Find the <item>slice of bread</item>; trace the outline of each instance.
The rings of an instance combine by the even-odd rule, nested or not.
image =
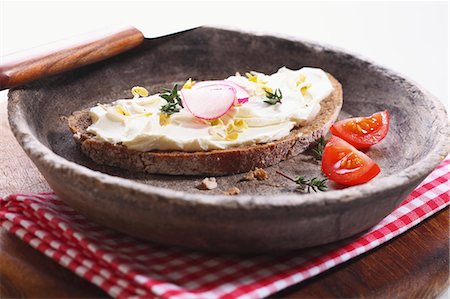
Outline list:
[[[112,144],[96,140],[94,135],[85,131],[92,123],[88,110],[74,112],[68,119],[69,127],[73,134],[74,138],[81,146],[81,150],[88,156],[97,163],[118,167],[130,170],[151,173],[178,175],[204,175],[213,176],[226,175],[250,171],[257,167],[264,168],[278,163],[299,154],[308,148],[311,143],[327,133],[331,125],[336,119],[342,107],[343,97],[341,84],[335,78],[328,74],[330,80],[334,88],[333,92],[321,102],[321,109],[319,115],[309,125],[293,129],[289,135],[280,140],[263,144],[219,150],[192,152],[170,151],[151,151],[143,152],[129,149],[125,146],[120,144]]]

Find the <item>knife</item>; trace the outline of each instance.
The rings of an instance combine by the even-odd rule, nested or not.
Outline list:
[[[139,30],[131,26],[115,26],[105,29],[96,31],[31,49],[13,53],[0,58],[0,90],[22,85],[35,80],[70,70],[106,59],[136,47],[140,45],[144,39],[144,34]],[[174,27],[170,27],[168,32],[160,28],[151,35],[145,37],[149,39],[155,39],[195,29],[197,26],[181,30],[173,31]]]

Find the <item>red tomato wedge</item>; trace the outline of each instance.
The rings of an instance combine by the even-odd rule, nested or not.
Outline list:
[[[338,137],[332,136],[326,144],[322,157],[322,172],[331,180],[346,186],[351,186],[365,183],[369,181],[379,174],[380,170],[379,166],[369,157],[365,154],[358,150],[350,144]]]
[[[381,111],[383,112],[378,112],[368,117],[362,117],[352,118],[336,122],[331,126],[330,130],[332,134],[343,139],[358,149],[365,149],[381,141],[387,134],[389,127],[389,116],[387,111]]]

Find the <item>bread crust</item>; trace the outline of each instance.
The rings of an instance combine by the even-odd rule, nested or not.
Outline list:
[[[247,172],[257,167],[264,168],[276,164],[299,154],[308,148],[311,143],[327,133],[331,125],[336,119],[341,109],[343,100],[342,86],[334,77],[328,74],[330,80],[334,88],[333,92],[321,102],[321,109],[319,114],[311,124],[293,129],[289,135],[277,141],[249,146],[245,146],[221,150],[191,152],[171,151],[151,151],[143,152],[129,149],[125,146],[120,144],[112,144],[96,140],[94,135],[85,131],[92,123],[88,110],[74,112],[68,119],[68,124],[76,142],[80,144],[82,152],[99,164],[108,165],[130,170],[157,174],[182,175],[203,175],[216,176]]]

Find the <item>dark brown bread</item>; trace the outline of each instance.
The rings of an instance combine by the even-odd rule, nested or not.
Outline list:
[[[75,112],[68,119],[69,128],[74,135],[74,139],[81,145],[81,150],[97,163],[118,167],[130,170],[152,173],[179,175],[206,175],[215,176],[246,172],[258,167],[265,168],[297,155],[307,149],[310,144],[328,132],[330,126],[336,119],[342,106],[343,96],[341,84],[333,77],[329,75],[334,88],[332,94],[322,101],[320,113],[312,123],[306,126],[293,129],[289,135],[280,140],[263,144],[219,150],[192,152],[170,151],[150,151],[144,152],[128,149],[125,145],[107,143],[96,140],[94,135],[85,131],[92,122],[88,110]]]

